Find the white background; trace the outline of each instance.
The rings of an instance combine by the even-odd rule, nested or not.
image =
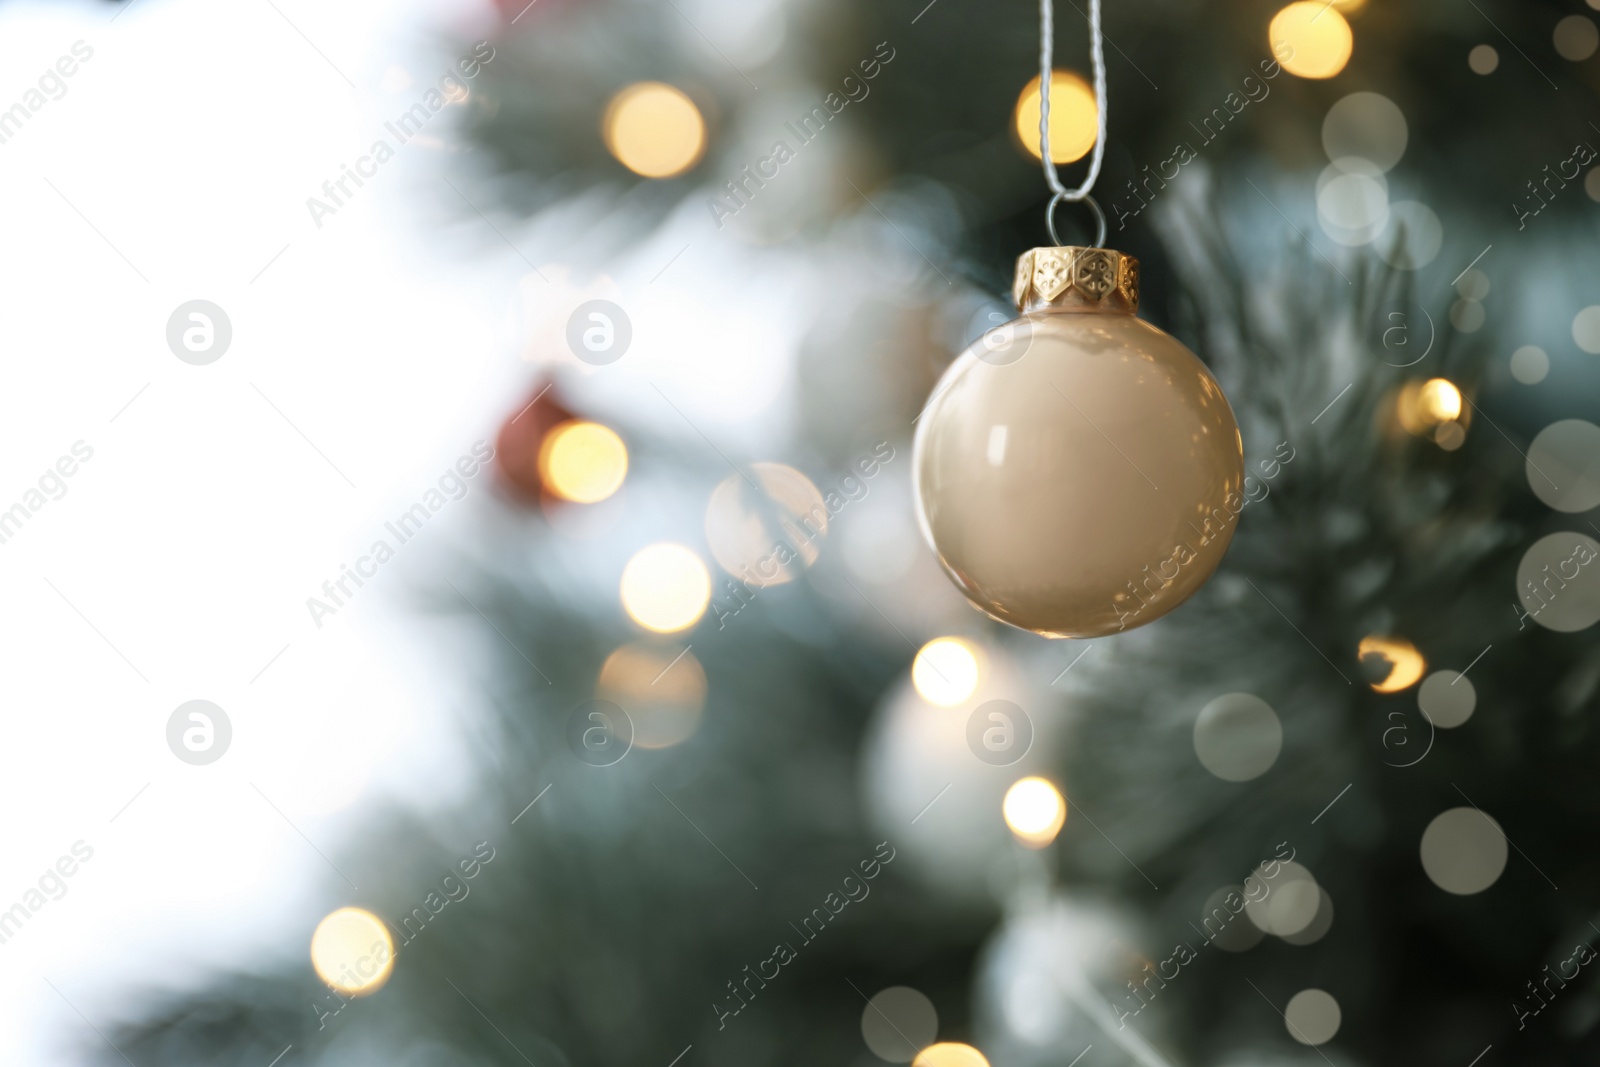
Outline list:
[[[0,109],[14,104],[79,39],[95,50],[66,86],[0,148],[0,196],[4,199],[0,508],[10,507],[79,439],[94,455],[0,552],[0,618],[5,659],[0,910],[11,906],[79,839],[95,854],[0,952],[0,1063],[64,1063],[96,1039],[76,1010],[101,1024],[137,1008],[129,991],[202,986],[208,973],[305,955],[307,894],[323,892],[330,872],[294,826],[332,856],[369,806],[396,799],[425,808],[446,802],[462,776],[436,683],[407,669],[383,620],[405,580],[397,561],[319,631],[304,603],[477,438],[488,439],[528,369],[518,358],[517,292],[527,266],[505,246],[490,250],[422,189],[457,153],[449,109],[319,230],[304,205],[454,61],[454,42],[480,39],[495,17],[485,4],[298,3],[138,0],[134,3],[0,3]],[[166,750],[165,721],[178,704],[197,697],[217,702],[232,719],[233,747],[218,764],[191,768]],[[172,309],[196,297],[219,303],[232,320],[232,347],[209,367],[180,363],[165,345]],[[443,513],[424,536],[438,539],[453,516]]]

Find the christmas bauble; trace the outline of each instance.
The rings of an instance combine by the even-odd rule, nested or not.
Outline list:
[[[1137,317],[1138,262],[1118,252],[1095,248],[1036,248],[1019,258],[1013,295],[1023,315],[977,340],[947,369],[918,421],[912,464],[921,526],[946,572],[973,604],[996,619],[1048,636],[1084,638],[1107,635],[1150,622],[1181,604],[1213,574],[1231,539],[1244,499],[1242,441],[1230,405],[1205,365],[1177,340]]]

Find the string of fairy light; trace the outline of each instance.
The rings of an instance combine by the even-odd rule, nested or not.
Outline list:
[[[713,591],[712,568],[697,550],[676,542],[655,542],[638,549],[622,568],[618,581],[619,606],[643,636],[615,648],[597,672],[596,691],[635,711],[635,745],[663,749],[687,740],[695,731],[708,689],[706,672],[690,650],[669,641],[697,625],[706,615]],[[775,539],[741,474],[729,475],[707,498],[706,539],[715,565],[750,588],[793,581],[819,556],[814,544],[829,533],[826,525],[802,527],[824,498],[813,482],[797,469],[776,462],[752,465],[766,506],[777,505],[782,532],[792,541],[803,528],[810,552],[795,551],[787,565],[753,570]],[[538,468],[546,511],[600,507],[624,489],[629,475],[629,450],[616,430],[586,419],[567,419],[546,430],[538,447]],[[365,909],[348,907],[333,912],[318,926],[312,941],[312,963],[323,980],[343,997],[366,996],[382,987],[396,965],[394,945],[384,921]],[[942,635],[923,643],[909,665],[907,683],[927,715],[954,715],[962,719],[995,692],[994,654],[983,642],[966,635]],[[1068,819],[1068,803],[1061,789],[1045,777],[1030,776],[1017,779],[1006,792],[998,814],[1021,847],[1037,851],[1052,845]],[[1420,436],[1456,422],[1465,409],[1458,391],[1442,378],[1406,387],[1396,398],[1397,423]],[[1369,635],[1356,650],[1358,658],[1376,657],[1389,668],[1369,683],[1375,692],[1394,693],[1416,686],[1427,670],[1426,661],[1412,643],[1397,636]],[[920,1067],[950,1067],[939,1053]]]

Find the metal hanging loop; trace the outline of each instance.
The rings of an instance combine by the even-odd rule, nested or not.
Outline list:
[[[1107,232],[1107,221],[1104,212],[1093,196],[1085,193],[1080,196],[1069,191],[1057,193],[1051,198],[1047,211],[1047,226],[1049,234],[1054,244],[1059,247],[1065,245],[1056,232],[1055,213],[1057,207],[1064,202],[1081,202],[1089,207],[1096,220],[1096,235],[1092,247],[1104,248]]]

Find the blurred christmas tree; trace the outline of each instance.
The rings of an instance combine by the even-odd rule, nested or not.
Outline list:
[[[505,0],[496,56],[475,88],[474,133],[499,169],[483,178],[506,209],[557,219],[573,270],[650,276],[639,251],[652,229],[719,245],[720,270],[786,296],[801,339],[783,433],[707,434],[660,389],[659,419],[602,397],[578,349],[535,353],[558,372],[555,391],[512,404],[496,450],[507,492],[439,581],[434,606],[483,629],[485,734],[478,794],[441,826],[395,815],[346,858],[399,955],[373,975],[296,966],[162,998],[111,1037],[136,1064],[265,1063],[291,1042],[305,1063],[905,1063],[932,1040],[976,1045],[995,1065],[1124,1063],[1439,1062],[1595,1063],[1600,999],[1574,948],[1600,937],[1600,871],[1583,845],[1597,823],[1600,570],[1588,561],[1600,488],[1593,353],[1600,350],[1597,208],[1595,18],[1577,3],[1336,0],[1291,6],[1288,51],[1273,48],[1274,4],[1111,3],[1105,23],[1112,92],[1103,199],[1116,246],[1145,260],[1145,310],[1211,364],[1238,414],[1250,467],[1265,479],[1215,580],[1187,606],[1150,627],[1087,645],[1058,645],[989,624],[964,607],[911,537],[908,473],[911,424],[938,371],[988,323],[1017,253],[1042,242],[1043,185],[1025,143],[1038,14],[1029,3],[702,4]],[[1071,0],[1058,13],[1060,148],[1093,126],[1093,102],[1072,104],[1086,30]],[[1015,841],[1001,799],[1025,773],[1051,779],[1067,797],[1067,822]],[[1032,750],[1000,766],[968,741],[975,709],[1008,700],[1031,722]],[[587,289],[550,298],[562,326]],[[954,1051],[924,1054],[925,1067],[966,1062]]]

